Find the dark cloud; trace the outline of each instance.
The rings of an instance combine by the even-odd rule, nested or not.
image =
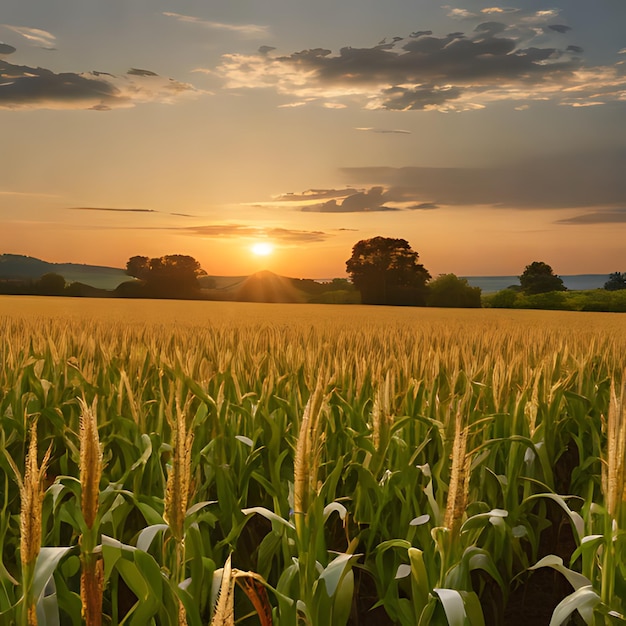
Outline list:
[[[373,186],[369,190],[356,192],[345,196],[340,203],[335,199],[329,200],[325,203],[300,207],[303,212],[339,213],[373,212],[388,211],[395,211],[399,209],[395,207],[387,206],[386,202],[390,199],[382,186]]]
[[[264,45],[259,47],[258,51],[260,54],[265,55],[271,52],[277,48],[270,46]]]
[[[277,201],[300,201],[315,200],[329,198],[346,197],[346,196],[357,192],[357,190],[350,188],[339,190],[332,189],[328,190],[318,189],[310,189],[299,194],[291,193],[282,194],[275,198]]]
[[[208,225],[191,227],[183,229],[187,234],[212,238],[233,237],[256,237],[264,236],[272,239],[289,243],[312,243],[324,241],[330,236],[326,233],[321,231],[309,231],[280,228],[267,228],[236,224],[221,224],[217,225]]]
[[[157,213],[183,217],[195,217],[188,214],[172,212],[168,213],[151,209],[106,207],[69,207],[68,210],[82,211],[105,212],[141,213],[148,214]]]
[[[423,110],[430,107],[440,106],[461,96],[462,90],[456,87],[420,87],[412,89],[401,87],[393,87],[382,91],[385,104],[385,108],[389,110],[407,111],[408,110]]]
[[[13,54],[16,50],[16,48],[8,44],[1,42],[0,43],[0,55],[8,55]]]
[[[439,208],[439,205],[429,202],[422,202],[424,203],[419,203],[419,204],[408,207],[411,210],[433,210]]]
[[[44,68],[16,65],[0,60],[0,109],[89,109],[103,111],[121,107],[130,107],[137,103],[150,101],[171,102],[179,95],[186,92],[192,93],[196,91],[191,85],[164,79],[152,80],[156,75],[145,70],[135,70],[128,73],[134,76],[116,77],[105,72],[79,73],[70,72],[56,73]],[[151,80],[143,81],[148,76]]]
[[[317,189],[298,194],[285,194],[273,199],[278,202],[287,202],[298,207],[300,211],[314,213],[355,213],[393,211],[430,211],[446,206],[474,207],[479,206],[507,209],[535,210],[548,209],[586,209],[588,213],[563,220],[566,224],[603,223],[622,223],[626,214],[626,151],[615,150],[580,154],[569,154],[501,164],[497,167],[467,168],[445,167],[366,167],[344,168],[340,171],[349,187],[342,189]],[[593,207],[602,207],[591,214]]]
[[[609,209],[596,211],[556,221],[559,224],[580,225],[603,224],[609,224],[626,223],[626,208],[619,208],[615,209]]]
[[[507,29],[507,25],[503,23],[494,21],[482,23],[475,27],[474,31],[478,33],[484,33],[488,35],[493,36],[499,34]]]
[[[285,55],[277,55],[266,49],[256,55],[225,55],[217,72],[227,79],[229,88],[249,88],[275,86],[280,93],[305,100],[315,99],[362,98],[367,108],[397,110],[464,110],[481,107],[490,102],[501,100],[564,99],[564,89],[568,87],[568,104],[589,97],[590,90],[598,88],[582,71],[582,61],[574,56],[582,51],[574,45],[564,49],[546,44],[538,35],[543,31],[531,25],[554,17],[555,12],[539,12],[527,23],[516,28],[499,21],[483,21],[470,33],[454,32],[444,36],[434,36],[431,31],[416,31],[406,38],[395,37],[388,43],[386,39],[369,48],[342,47],[337,53],[325,48],[311,48]],[[610,75],[604,71],[603,81],[617,93],[615,86],[616,70]],[[553,24],[552,29],[563,33],[568,27]],[[542,44],[531,45],[538,37]]]
[[[154,72],[149,70],[148,70],[136,68],[132,68],[126,72],[128,75],[148,77],[155,77],[159,75]]]
[[[571,30],[571,27],[565,25],[561,25],[557,24],[558,25],[549,25],[548,28],[556,32],[564,34]]]
[[[566,49],[566,50],[574,53],[579,54],[584,52],[584,50],[582,47],[574,45],[568,45]]]
[[[70,207],[69,210],[84,211],[112,212],[120,212],[143,213],[156,213],[157,211],[150,209],[123,208],[96,207]]]
[[[463,206],[484,205],[529,209],[591,207],[597,206],[618,207],[626,205],[626,153],[607,152],[577,156],[568,155],[560,157],[538,159],[490,168],[439,168],[417,167],[395,168],[381,167],[345,168],[342,171],[348,183],[359,186],[363,185],[384,186],[386,190],[383,195],[387,202],[406,202],[412,200],[412,204],[428,203]]]

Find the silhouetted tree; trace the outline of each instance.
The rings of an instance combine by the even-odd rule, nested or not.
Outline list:
[[[561,278],[554,273],[550,265],[543,262],[539,262],[535,261],[525,267],[523,274],[519,278],[523,293],[534,294],[545,293],[553,291],[565,291],[566,289]]]
[[[150,259],[146,256],[133,256],[128,261],[126,265],[126,274],[133,277],[143,280],[147,280],[150,272]]]
[[[472,287],[465,278],[460,278],[451,273],[451,274],[440,275],[428,284],[429,291],[427,300],[428,306],[440,307],[481,308],[481,291],[480,287]]]
[[[35,286],[36,292],[43,295],[63,295],[65,287],[65,280],[62,275],[55,273],[47,273],[42,276],[36,281]]]
[[[610,274],[609,279],[604,285],[604,290],[614,291],[619,290],[626,289],[626,273],[615,272]]]
[[[130,258],[126,266],[126,273],[145,282],[143,295],[157,297],[187,297],[199,291],[198,277],[206,274],[196,259],[187,255],[167,255],[160,257],[150,258],[142,256],[135,256]]]
[[[404,239],[388,238],[378,236],[371,239],[361,240],[354,245],[351,258],[346,262],[347,271],[353,283],[361,294],[361,300],[365,304],[424,305],[427,291],[426,282],[431,278],[430,274],[418,260],[419,256]]]

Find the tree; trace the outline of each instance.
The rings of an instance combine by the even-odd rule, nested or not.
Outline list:
[[[553,291],[565,291],[566,289],[561,278],[553,273],[551,266],[543,262],[535,261],[525,267],[523,274],[519,278],[523,293],[534,294],[545,293]]]
[[[167,255],[160,257],[150,258],[142,256],[135,256],[130,258],[126,266],[126,273],[145,282],[144,295],[158,297],[185,297],[192,295],[200,289],[198,277],[206,274],[196,259],[187,255]]]
[[[604,285],[604,289],[610,291],[614,291],[619,290],[626,289],[626,273],[615,272],[610,274],[609,279]]]
[[[43,275],[36,281],[35,286],[37,293],[44,295],[63,295],[65,287],[65,280],[62,275],[55,273],[48,273]]]
[[[471,287],[466,278],[460,278],[451,273],[439,276],[428,284],[429,293],[427,301],[429,306],[440,307],[475,308],[481,308],[481,291],[480,287]]]
[[[371,239],[361,240],[354,245],[351,258],[346,262],[347,271],[354,285],[361,292],[361,299],[364,304],[424,305],[427,291],[426,282],[431,278],[430,274],[418,260],[419,256],[404,239],[388,238],[378,236]]]

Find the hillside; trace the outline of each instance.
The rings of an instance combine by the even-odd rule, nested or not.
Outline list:
[[[62,275],[68,283],[78,282],[102,289],[113,289],[129,278],[122,269],[102,266],[68,263],[52,263],[32,257],[22,255],[2,254],[0,258],[0,279],[26,280],[40,278],[43,274],[54,273]]]

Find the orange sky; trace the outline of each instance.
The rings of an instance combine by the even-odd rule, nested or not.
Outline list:
[[[406,238],[432,274],[517,275],[533,260],[545,260],[560,274],[625,271],[626,176],[626,51],[623,40],[626,6],[623,0],[600,0],[586,5],[561,0],[529,10],[526,2],[488,6],[475,0],[443,7],[424,1],[394,0],[376,5],[349,0],[339,6],[327,0],[300,7],[284,0],[269,0],[264,4],[173,0],[166,5],[114,2],[110,11],[98,6],[43,5],[35,0],[7,0],[0,26],[0,113],[4,145],[0,155],[0,253],[26,254],[50,261],[124,266],[130,255],[191,254],[210,274],[242,275],[265,268],[284,275],[321,278],[341,276],[355,242],[377,235]],[[268,257],[250,253],[252,244],[269,241],[275,249]]]

